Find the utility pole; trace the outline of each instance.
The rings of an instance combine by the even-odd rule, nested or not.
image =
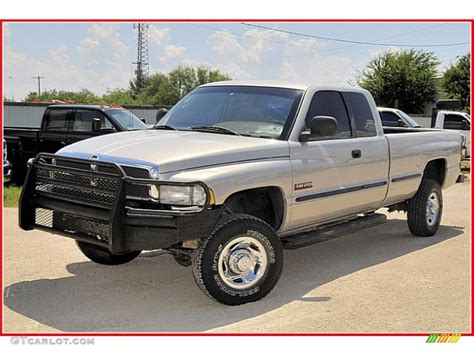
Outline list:
[[[137,57],[137,61],[132,63],[137,65],[135,72],[136,76],[136,89],[138,93],[144,86],[149,74],[149,66],[148,43],[148,31],[149,25],[145,23],[137,23],[139,24],[134,24],[134,28],[138,28],[138,36]]]
[[[43,77],[39,75],[35,76],[34,75],[33,79],[36,79],[38,83],[38,98],[40,98],[41,94],[41,80],[45,78],[46,77]]]

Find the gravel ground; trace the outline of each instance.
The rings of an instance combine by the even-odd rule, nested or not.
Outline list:
[[[37,231],[25,232],[17,228],[17,209],[4,208],[4,332],[131,332],[135,331],[172,332],[401,332],[470,332],[470,182],[465,182],[445,191],[445,206],[442,227],[434,238],[415,238],[410,236],[403,213],[390,214],[386,224],[305,248],[285,252],[285,265],[281,280],[271,294],[260,302],[236,307],[227,307],[209,300],[195,285],[189,268],[180,267],[170,256],[149,257],[143,256],[126,265],[111,267],[97,265],[87,260],[76,247],[72,240]]]

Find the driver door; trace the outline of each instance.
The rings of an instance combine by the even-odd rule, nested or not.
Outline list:
[[[352,192],[360,183],[361,155],[361,148],[359,140],[354,137],[347,108],[340,92],[334,91],[317,91],[313,97],[306,118],[306,126],[309,127],[310,120],[316,116],[330,116],[335,118],[337,122],[337,131],[335,136],[325,139],[306,142],[292,148],[290,155],[293,168],[293,185],[292,226],[297,227],[328,221],[344,215],[349,215],[360,208],[360,201],[356,193]]]

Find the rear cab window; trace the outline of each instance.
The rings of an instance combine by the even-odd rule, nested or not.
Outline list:
[[[356,133],[357,137],[369,137],[376,136],[377,132],[375,124],[375,120],[369,103],[366,98],[362,93],[350,92],[346,92],[345,96],[348,100],[353,117],[355,125]]]
[[[462,130],[463,126],[463,121],[465,120],[467,121],[465,117],[461,115],[455,114],[446,114],[444,119],[444,123],[443,128],[446,129]]]

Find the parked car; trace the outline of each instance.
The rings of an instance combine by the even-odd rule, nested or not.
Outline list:
[[[383,127],[396,127],[417,128],[421,128],[421,125],[419,124],[412,118],[404,112],[398,109],[382,107],[377,107],[378,112],[379,112]]]
[[[3,141],[3,183],[7,183],[11,181],[12,164],[8,161],[7,144],[4,138]]]
[[[133,113],[118,106],[80,105],[50,105],[45,110],[40,128],[26,128],[4,127],[4,136],[8,144],[9,156],[15,168],[13,172],[15,182],[22,183],[26,172],[26,164],[29,159],[35,156],[40,152],[54,153],[58,150],[70,144],[93,137],[116,132],[134,130],[143,130],[148,127],[137,117]]]
[[[121,133],[94,138],[62,148],[56,155],[41,154],[31,161],[20,203],[20,227],[25,230],[40,229],[75,239],[80,250],[91,260],[100,264],[115,265],[131,262],[144,250],[162,249],[172,254],[181,265],[191,265],[196,283],[207,296],[229,306],[260,300],[277,285],[283,267],[283,248],[295,248],[386,221],[385,215],[373,213],[383,207],[407,212],[408,228],[414,236],[431,237],[439,230],[443,208],[442,190],[455,184],[460,173],[461,136],[457,131],[411,130],[395,127],[383,128],[374,100],[368,91],[351,87],[332,87],[297,84],[234,81],[208,84],[196,89],[179,101],[159,122],[154,130]]]
[[[470,157],[470,115],[466,113],[462,112],[452,111],[438,111],[434,123],[434,128],[450,130],[454,130],[460,133],[465,137],[466,147],[466,156]]]

